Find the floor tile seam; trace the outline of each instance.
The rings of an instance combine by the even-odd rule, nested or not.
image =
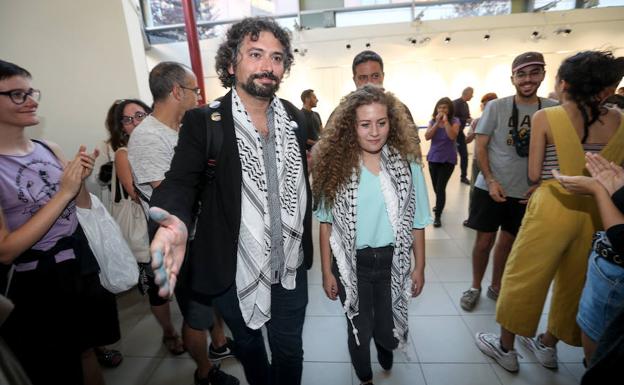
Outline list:
[[[461,239],[464,241],[467,240],[471,240],[470,238],[451,238],[451,239],[458,249],[459,249],[463,251],[465,250],[461,247],[463,246],[459,244],[458,240]],[[472,255],[472,249],[471,251],[470,249],[465,251],[465,256],[470,258]],[[472,242],[474,245],[474,240],[472,240]]]
[[[499,365],[495,362],[488,362],[488,364],[493,372],[495,376],[498,380],[499,381],[499,385],[504,385],[503,379],[501,377],[498,373],[495,366],[493,365]]]
[[[160,359],[157,365],[154,365],[152,370],[151,371],[148,376],[146,376],[147,379],[145,383],[143,384],[148,385],[151,383],[152,378],[155,374],[157,371],[157,370],[163,362],[164,361],[164,357],[160,357]]]
[[[440,282],[442,283],[442,287],[446,293],[451,302],[458,313],[458,314],[461,318],[462,312],[462,310],[460,306],[455,302],[459,301],[453,299],[449,290],[445,284],[446,283],[451,283],[447,281],[443,281],[445,282]],[[470,281],[459,281],[462,282],[466,282],[470,285],[473,283]],[[452,282],[455,283],[457,282]]]

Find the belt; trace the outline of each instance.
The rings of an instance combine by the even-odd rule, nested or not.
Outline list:
[[[619,254],[614,251],[611,245],[603,232],[599,232],[594,235],[594,249],[597,255],[601,257],[614,264],[624,268],[624,256]]]

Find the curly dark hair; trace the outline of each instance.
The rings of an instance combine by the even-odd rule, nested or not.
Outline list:
[[[123,129],[123,125],[121,121],[125,107],[129,104],[136,104],[142,107],[148,115],[152,110],[143,101],[136,99],[122,99],[114,102],[109,109],[106,116],[105,125],[109,133],[109,138],[107,141],[115,152],[120,147],[126,147],[129,139],[129,137]]]
[[[601,99],[600,94],[606,87],[616,87],[624,75],[624,57],[614,57],[611,51],[582,51],[564,60],[557,72],[557,79],[565,81],[567,85],[565,92],[570,99],[575,102],[583,117],[584,123],[584,132],[582,143],[586,142],[590,126],[601,118],[600,116],[607,113],[607,109],[601,106]]]
[[[454,110],[453,103],[451,99],[447,97],[442,97],[444,98],[439,99],[436,104],[433,110],[432,117],[435,121],[435,119],[437,115],[437,109],[440,105],[444,104],[447,105],[448,109],[447,117],[449,122],[452,124],[452,121],[454,117]]]
[[[346,184],[354,170],[359,173],[359,165],[362,150],[359,146],[356,129],[356,111],[360,106],[378,103],[387,107],[389,126],[389,132],[387,143],[393,151],[399,153],[404,160],[420,162],[420,148],[417,144],[417,136],[416,129],[408,116],[404,105],[392,94],[375,85],[367,85],[350,93],[342,99],[327,127],[323,131],[315,157],[315,162],[312,172],[313,183],[312,188],[315,205],[322,201],[327,209],[333,207],[336,195],[340,188]]]
[[[235,82],[234,75],[230,74],[228,70],[230,66],[236,67],[238,59],[239,50],[245,37],[249,35],[252,41],[256,41],[259,37],[260,32],[265,31],[271,32],[282,45],[284,49],[284,57],[283,64],[286,75],[289,71],[294,59],[290,39],[289,32],[276,23],[274,19],[265,17],[248,17],[233,25],[227,32],[226,39],[219,47],[215,59],[215,68],[219,78],[223,87],[230,88],[234,86]]]

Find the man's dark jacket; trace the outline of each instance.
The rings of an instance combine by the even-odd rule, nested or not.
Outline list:
[[[210,298],[227,290],[235,281],[239,232],[241,216],[241,196],[242,174],[232,114],[231,90],[222,98],[219,106],[215,108],[205,106],[188,111],[183,118],[178,141],[170,168],[161,184],[153,192],[150,205],[164,209],[181,219],[190,231],[196,208],[197,200],[201,201],[201,211],[197,220],[196,233],[187,250],[187,254],[178,279],[178,286],[189,293],[194,300],[209,304]],[[311,223],[311,192],[309,184],[305,148],[306,136],[305,121],[300,111],[292,104],[282,99],[287,111],[298,123],[297,133],[305,179],[307,196],[302,245],[304,253],[304,264],[307,269],[311,267],[313,253]],[[214,178],[205,178],[205,173],[209,155],[206,149],[207,130],[214,128],[219,118],[223,139],[217,157]],[[151,235],[158,226],[150,220]]]

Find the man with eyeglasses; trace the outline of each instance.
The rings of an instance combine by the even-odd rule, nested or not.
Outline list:
[[[545,76],[545,62],[542,54],[537,52],[525,52],[515,58],[512,64],[511,81],[516,90],[515,95],[497,99],[489,102],[476,128],[476,154],[480,169],[473,192],[469,217],[465,226],[478,230],[472,255],[473,279],[472,286],[461,295],[460,304],[465,311],[472,311],[480,299],[481,285],[487,266],[491,249],[494,247],[494,259],[492,273],[492,284],[488,287],[487,296],[494,301],[497,299],[505,263],[525,212],[527,200],[536,186],[530,186],[528,180],[528,149],[532,115],[539,109],[556,105],[556,101],[537,97],[537,91]],[[497,240],[496,235],[499,228],[501,230]]]

